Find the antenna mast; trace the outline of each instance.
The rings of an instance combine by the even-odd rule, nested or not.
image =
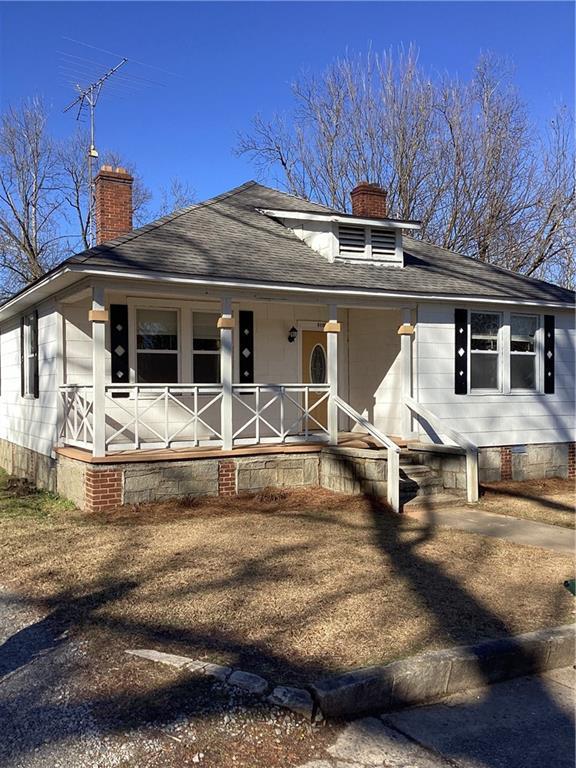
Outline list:
[[[104,83],[120,68],[128,62],[124,57],[119,63],[110,69],[96,81],[83,88],[79,84],[75,84],[79,96],[65,108],[64,112],[71,110],[74,106],[78,105],[77,121],[79,119],[84,107],[88,106],[90,117],[90,145],[88,153],[89,203],[89,240],[91,248],[95,241],[95,199],[93,173],[93,161],[99,157],[95,145],[95,109]]]

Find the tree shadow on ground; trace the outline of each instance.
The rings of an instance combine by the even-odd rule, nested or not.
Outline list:
[[[446,603],[460,615],[464,626],[484,627],[512,644],[523,667],[536,669],[539,662],[516,643],[508,625],[439,565],[419,554],[419,546],[435,537],[434,510],[428,505],[426,522],[408,538],[404,534],[402,516],[393,514],[381,500],[365,493],[370,512],[372,542],[383,563],[392,565],[393,573],[410,584],[412,597],[432,616],[436,630],[457,644],[463,642],[464,632],[456,624],[444,622]],[[111,633],[135,634],[150,648],[174,639],[174,628],[163,624],[135,620],[127,616],[106,617],[100,609],[130,593],[145,576],[130,581],[119,579],[120,561],[129,561],[134,552],[144,545],[142,534],[134,527],[130,539],[124,538],[102,568],[97,587],[88,594],[76,596],[63,592],[49,601],[28,601],[31,606],[47,605],[52,612],[35,626],[18,633],[0,651],[6,654],[7,669],[13,671],[38,658],[37,654],[57,648],[64,630],[96,627]],[[139,728],[167,724],[182,716],[206,718],[221,707],[220,695],[205,678],[179,675],[176,680],[162,681],[138,692],[109,689],[87,690],[83,693],[102,736]],[[287,661],[260,643],[250,643],[223,627],[217,631],[196,626],[180,633],[179,642],[193,653],[194,649],[206,647],[229,651],[240,657],[257,659],[263,668],[286,666]],[[55,743],[62,737],[57,731],[38,728],[23,730],[21,720],[8,718],[3,726],[5,751],[0,746],[0,757],[22,758],[48,739]],[[10,698],[2,707],[10,713],[19,713],[31,722],[52,721],[61,716],[66,703],[43,702],[41,697],[31,704],[29,692],[12,690]],[[453,711],[470,712],[477,721],[493,716],[498,703],[489,688],[479,701],[455,707]],[[274,564],[251,560],[242,565],[243,584],[258,588],[258,579],[274,577]],[[553,712],[560,727],[569,735],[573,729],[573,720],[555,704],[544,685],[540,685],[539,695],[542,705]],[[572,755],[566,755],[566,742],[561,742],[555,754],[547,756],[555,768],[572,765]],[[485,657],[479,656],[477,662],[479,677],[488,684],[493,678]],[[472,737],[466,745],[458,744],[457,757],[476,758]],[[318,611],[318,604],[312,603],[303,608],[298,620],[305,623]],[[492,768],[501,768],[500,760],[485,757],[477,764]],[[298,681],[307,672],[292,661],[290,671]],[[59,680],[75,673],[74,667],[63,665]],[[482,551],[478,548],[478,560],[470,567],[482,567]],[[356,466],[350,461],[347,468],[351,476],[356,475]],[[172,560],[162,565],[166,571],[178,565]],[[314,556],[302,544],[301,557]],[[334,592],[329,598],[336,601],[342,596]],[[227,582],[216,578],[221,588]],[[194,584],[181,588],[193,591]],[[363,478],[356,476],[357,482],[363,485]],[[334,563],[334,568],[342,568],[342,563]],[[44,682],[37,682],[41,691]],[[141,668],[146,676],[145,662]],[[240,595],[238,609],[242,608]]]
[[[576,509],[574,504],[556,501],[552,498],[543,496],[528,492],[519,488],[517,490],[505,487],[500,487],[496,485],[490,485],[482,487],[483,495],[487,492],[499,496],[504,496],[512,498],[518,498],[536,502],[541,506],[550,509],[561,511],[568,512],[576,516]]]

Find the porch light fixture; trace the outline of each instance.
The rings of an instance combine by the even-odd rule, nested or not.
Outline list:
[[[298,331],[297,330],[294,326],[292,326],[289,331],[288,336],[288,343],[292,343],[296,340]]]

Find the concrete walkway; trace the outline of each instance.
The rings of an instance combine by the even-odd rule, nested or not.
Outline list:
[[[551,525],[466,507],[437,508],[427,509],[423,506],[410,508],[409,515],[425,523],[452,528],[508,540],[518,544],[545,548],[567,554],[573,554],[575,549],[575,533],[572,529]]]
[[[448,698],[442,703],[354,721],[345,727],[325,756],[304,764],[300,768],[515,768],[574,768],[574,724],[573,715],[576,674],[574,668],[565,668],[541,675],[516,679]]]

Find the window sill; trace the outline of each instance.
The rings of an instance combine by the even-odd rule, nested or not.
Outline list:
[[[516,390],[505,392],[501,390],[486,390],[478,391],[476,390],[468,392],[468,396],[478,397],[501,396],[527,396],[525,395],[545,396],[544,391],[525,389],[527,390]]]

